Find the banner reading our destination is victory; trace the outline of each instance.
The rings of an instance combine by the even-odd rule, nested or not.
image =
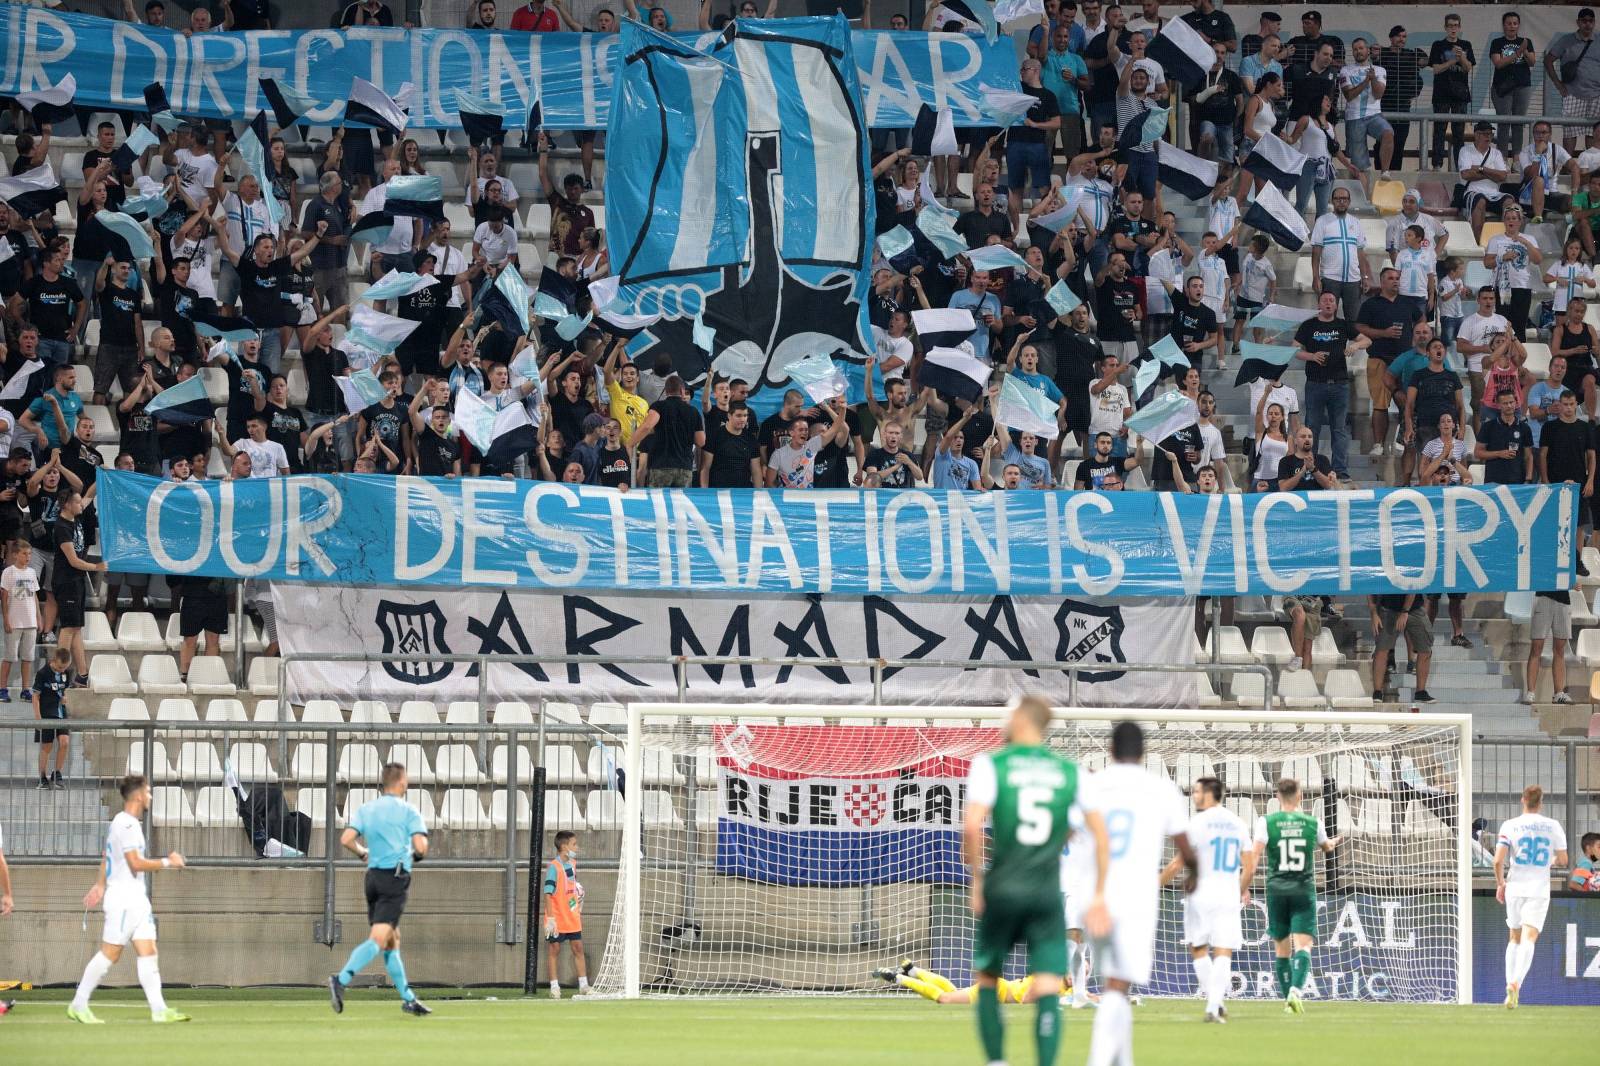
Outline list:
[[[543,125],[551,129],[607,128],[619,35],[362,27],[339,30],[225,32],[189,35],[137,24],[7,3],[0,5],[0,95],[9,96],[59,83],[70,72],[77,82],[76,104],[93,109],[144,110],[144,86],[161,81],[176,114],[243,120],[268,107],[258,84],[269,77],[314,103],[307,116],[312,124],[339,124],[354,76],[369,80],[394,96],[409,82],[415,91],[408,124],[413,128],[457,127],[456,88],[503,106],[510,126],[521,127],[535,98],[541,100]],[[922,104],[950,108],[957,125],[983,125],[980,86],[1017,89],[1016,49],[1008,38],[991,45],[978,36],[860,30],[853,35],[867,126],[911,127]],[[716,34],[678,34],[688,44],[710,41]]]
[[[916,490],[617,490],[536,481],[336,475],[180,483],[109,470],[98,481],[101,536],[112,570],[388,586],[515,587],[536,589],[878,595],[1144,596],[1558,590],[1572,585],[1578,492],[1576,485],[1497,486],[1188,496],[1142,492],[976,492]]]

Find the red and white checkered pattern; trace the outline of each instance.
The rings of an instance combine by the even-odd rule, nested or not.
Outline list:
[[[843,803],[845,816],[854,825],[860,827],[868,827],[876,825],[883,817],[887,803],[887,796],[877,784],[856,784],[849,787],[844,794]]]

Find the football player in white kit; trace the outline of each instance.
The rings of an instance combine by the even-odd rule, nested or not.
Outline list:
[[[1248,828],[1233,812],[1221,805],[1225,786],[1217,777],[1205,777],[1195,780],[1191,793],[1197,812],[1190,820],[1185,833],[1199,860],[1198,887],[1184,900],[1184,939],[1191,950],[1198,986],[1206,998],[1205,1022],[1226,1023],[1225,998],[1231,984],[1231,955],[1242,946],[1241,908],[1248,899],[1248,889],[1256,864]],[[1164,886],[1176,877],[1183,865],[1176,856],[1162,872],[1160,883]]]
[[[1540,785],[1529,785],[1522,791],[1522,815],[1501,824],[1494,861],[1498,900],[1506,906],[1509,940],[1505,954],[1506,994],[1504,1004],[1509,1010],[1518,1007],[1521,985],[1532,964],[1537,940],[1549,908],[1552,865],[1564,867],[1568,864],[1567,840],[1560,824],[1541,813],[1544,794]]]
[[[1093,898],[1096,875],[1093,838],[1086,830],[1078,828],[1069,839],[1068,846],[1061,860],[1060,875],[1068,940],[1068,959],[1071,978],[1071,1009],[1083,1009],[1089,1006],[1088,981],[1090,967],[1088,938],[1085,934],[1084,914]],[[1083,788],[1092,790],[1091,776],[1085,774]]]
[[[163,996],[157,958],[155,921],[143,878],[146,873],[164,869],[182,869],[186,862],[176,850],[160,860],[145,857],[145,840],[141,818],[151,802],[151,788],[143,775],[129,775],[119,785],[125,808],[110,823],[99,878],[83,899],[86,909],[103,903],[104,919],[100,950],[90,959],[67,1011],[68,1019],[87,1024],[104,1024],[89,1009],[89,996],[117,961],[131,940],[137,956],[137,975],[149,1004],[153,1023],[189,1022],[189,1016],[167,1007]]]
[[[1102,813],[1110,843],[1110,864],[1103,892],[1110,912],[1111,930],[1089,929],[1095,937],[1099,969],[1105,979],[1091,1037],[1089,1066],[1109,1066],[1132,1059],[1132,1018],[1129,989],[1150,980],[1159,910],[1159,877],[1165,842],[1170,836],[1186,868],[1185,891],[1194,891],[1198,860],[1185,834],[1185,807],[1180,791],[1167,779],[1144,768],[1144,735],[1137,723],[1122,722],[1113,727],[1111,745],[1112,764],[1092,778],[1084,806]]]

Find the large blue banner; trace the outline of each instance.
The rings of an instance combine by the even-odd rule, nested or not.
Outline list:
[[[312,124],[338,124],[354,76],[369,80],[394,96],[408,82],[417,90],[410,118],[412,127],[456,128],[455,88],[501,103],[515,127],[523,122],[535,97],[541,100],[544,126],[555,129],[607,127],[619,35],[373,28],[185,34],[131,23],[8,3],[0,4],[0,35],[4,41],[0,96],[56,85],[68,73],[75,75],[80,106],[143,111],[143,88],[152,82],[163,82],[175,113],[242,120],[267,107],[258,80],[271,77],[313,101]],[[982,125],[979,85],[1017,89],[1016,51],[1009,38],[991,45],[971,35],[860,31],[854,34],[865,119],[869,126],[910,127],[921,104],[951,108],[957,125]],[[717,34],[677,35],[697,48],[712,45]]]
[[[1523,982],[1520,1000],[1523,1005],[1600,1006],[1600,893],[1554,892],[1530,971]],[[1492,891],[1474,894],[1474,1002],[1498,1004],[1505,994],[1505,946],[1508,937],[1504,905],[1497,902]]]
[[[121,571],[370,584],[694,591],[1111,596],[1326,594],[1565,589],[1573,583],[1573,545],[1579,500],[1575,484],[1183,496],[1167,493],[889,491],[881,490],[617,490],[537,481],[348,475],[176,482],[109,470],[97,482],[101,529],[107,561]]]

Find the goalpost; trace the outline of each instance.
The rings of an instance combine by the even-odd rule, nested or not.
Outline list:
[[[970,757],[999,746],[1003,707],[630,704],[621,859],[610,933],[594,991],[603,996],[893,994],[871,971],[908,957],[961,983],[969,981],[972,930],[959,837],[964,782]],[[1228,789],[1225,803],[1249,824],[1277,807],[1272,785],[1286,775],[1302,782],[1305,808],[1345,842],[1318,864],[1319,922],[1308,993],[1323,998],[1408,1002],[1471,1002],[1470,716],[1347,711],[1058,710],[1046,742],[1093,771],[1104,766],[1111,725],[1133,719],[1146,728],[1147,766],[1172,778],[1187,793],[1197,777],[1218,775]],[[1181,943],[1181,895],[1172,887],[1163,893],[1154,975],[1145,994],[1186,997],[1196,991],[1188,951]],[[1234,958],[1234,997],[1275,996],[1260,874],[1245,912],[1245,946]],[[1023,974],[1020,951],[1007,965],[1007,976]]]

